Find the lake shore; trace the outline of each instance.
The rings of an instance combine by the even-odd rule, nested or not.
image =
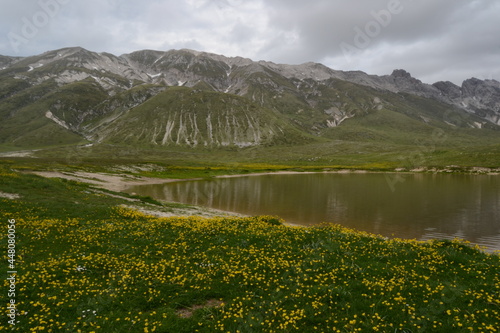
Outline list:
[[[48,178],[59,178],[86,183],[100,187],[110,191],[122,192],[133,186],[143,185],[164,184],[175,182],[203,180],[204,178],[162,178],[135,176],[131,176],[126,174],[116,174],[78,171],[74,172],[52,171],[30,171],[29,173]],[[230,178],[243,177],[284,174],[292,175],[297,174],[335,173],[345,174],[350,173],[367,173],[375,171],[359,170],[340,170],[336,171],[286,171],[260,172],[244,174],[225,175],[213,176],[213,178]]]
[[[83,171],[24,171],[27,173],[33,174],[47,178],[60,178],[89,184],[113,192],[125,192],[133,186],[164,184],[189,181],[197,181],[207,179],[202,177],[188,178],[169,178],[147,177],[122,173],[91,172]],[[283,170],[247,173],[222,175],[215,175],[210,178],[221,179],[244,177],[252,177],[270,175],[325,174],[357,174],[380,173],[399,175],[436,173],[443,174],[448,174],[453,172],[452,166],[444,169],[426,168],[421,168],[409,170],[399,169],[392,171],[381,171],[354,169],[327,170],[309,171],[299,171]],[[183,216],[200,216],[204,217],[227,216],[246,216],[246,215],[230,211],[225,211],[206,207],[190,205],[185,205],[185,207],[173,209],[173,212],[167,213],[155,210],[146,210],[142,208],[134,207],[142,212],[160,217]],[[463,174],[482,175],[500,175],[500,169],[483,168],[476,167]],[[111,196],[114,194],[102,192],[103,194]],[[295,224],[287,223],[287,225],[296,226]]]
[[[139,175],[134,175],[122,173],[95,172],[81,171],[26,171],[26,172],[48,178],[61,178],[91,184],[105,189],[111,191],[122,192],[133,186],[142,185],[164,184],[174,182],[203,180],[207,177],[179,178],[147,177]],[[220,175],[214,175],[209,178],[229,178],[274,175],[316,174],[322,173],[329,174],[359,174],[376,173],[399,174],[415,174],[424,173],[447,174],[455,173],[477,175],[500,175],[500,168],[471,167],[467,168],[455,166],[449,166],[444,168],[439,168],[421,167],[412,169],[398,168],[394,170],[376,170],[354,169],[335,169],[325,168],[311,171],[303,170],[299,171],[291,170],[282,170],[244,173]]]

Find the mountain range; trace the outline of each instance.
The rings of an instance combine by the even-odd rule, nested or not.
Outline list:
[[[500,82],[493,80],[468,79],[458,86],[450,82],[423,83],[402,69],[396,69],[390,75],[378,76],[356,71],[338,71],[317,63],[290,65],[225,56],[185,49],[181,50],[160,51],[144,50],[118,56],[107,53],[98,53],[76,47],[50,51],[37,56],[23,57],[0,56],[0,144],[4,150],[13,150],[87,144],[128,145],[152,148],[172,147],[201,148],[292,146],[328,142],[374,142],[410,145],[440,133],[447,133],[464,141],[500,143]]]

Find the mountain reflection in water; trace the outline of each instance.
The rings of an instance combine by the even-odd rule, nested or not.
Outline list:
[[[393,183],[394,175],[373,173],[363,174],[351,174],[318,173],[316,174],[282,174],[255,176],[247,176],[198,181],[187,181],[158,185],[146,185],[133,187],[127,191],[164,200],[204,206],[251,215],[278,215],[290,223],[302,225],[314,225],[324,222],[340,224],[344,226],[390,237],[426,239],[462,238],[483,246],[487,246],[489,250],[500,250],[500,176],[481,175],[403,174],[399,182]]]

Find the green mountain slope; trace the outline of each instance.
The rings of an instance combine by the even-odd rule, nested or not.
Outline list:
[[[181,87],[173,87],[151,98],[139,106],[132,109],[115,121],[93,129],[92,139],[100,142],[134,144],[153,146],[183,145],[191,147],[225,147],[230,146],[245,147],[259,145],[289,144],[311,142],[311,137],[290,125],[282,115],[252,103],[246,99],[235,95],[204,91]]]

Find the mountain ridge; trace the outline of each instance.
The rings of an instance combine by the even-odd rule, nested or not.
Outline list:
[[[411,119],[412,129],[419,137],[426,127],[447,130],[451,128],[500,130],[500,83],[494,80],[480,80],[472,78],[464,81],[461,87],[449,82],[437,82],[432,85],[423,83],[404,70],[394,70],[392,74],[381,76],[371,75],[358,71],[338,71],[317,63],[310,62],[299,65],[276,64],[268,61],[255,61],[241,57],[231,57],[186,49],[165,51],[143,50],[117,56],[107,53],[92,52],[80,47],[48,51],[36,56],[19,58],[0,56],[0,143],[23,147],[86,142],[102,143],[120,141],[115,133],[125,133],[133,144],[158,146],[173,145],[221,147],[232,146],[242,148],[252,146],[282,144],[298,144],[327,139],[369,138],[372,133],[382,133],[363,122],[363,128],[354,128],[355,119],[370,117],[384,109],[387,122],[395,112]],[[130,126],[131,114],[135,114],[136,121],[148,123],[155,135],[148,136],[138,131],[141,126]],[[60,139],[50,139],[51,131],[64,132]],[[183,103],[176,103],[173,93],[183,93]],[[400,140],[401,136],[394,131],[393,137],[383,136],[390,140]],[[209,113],[205,105],[209,99],[212,107]],[[209,115],[217,124],[205,121]],[[176,87],[183,87],[189,90],[171,90]],[[151,120],[139,119],[148,114]]]

